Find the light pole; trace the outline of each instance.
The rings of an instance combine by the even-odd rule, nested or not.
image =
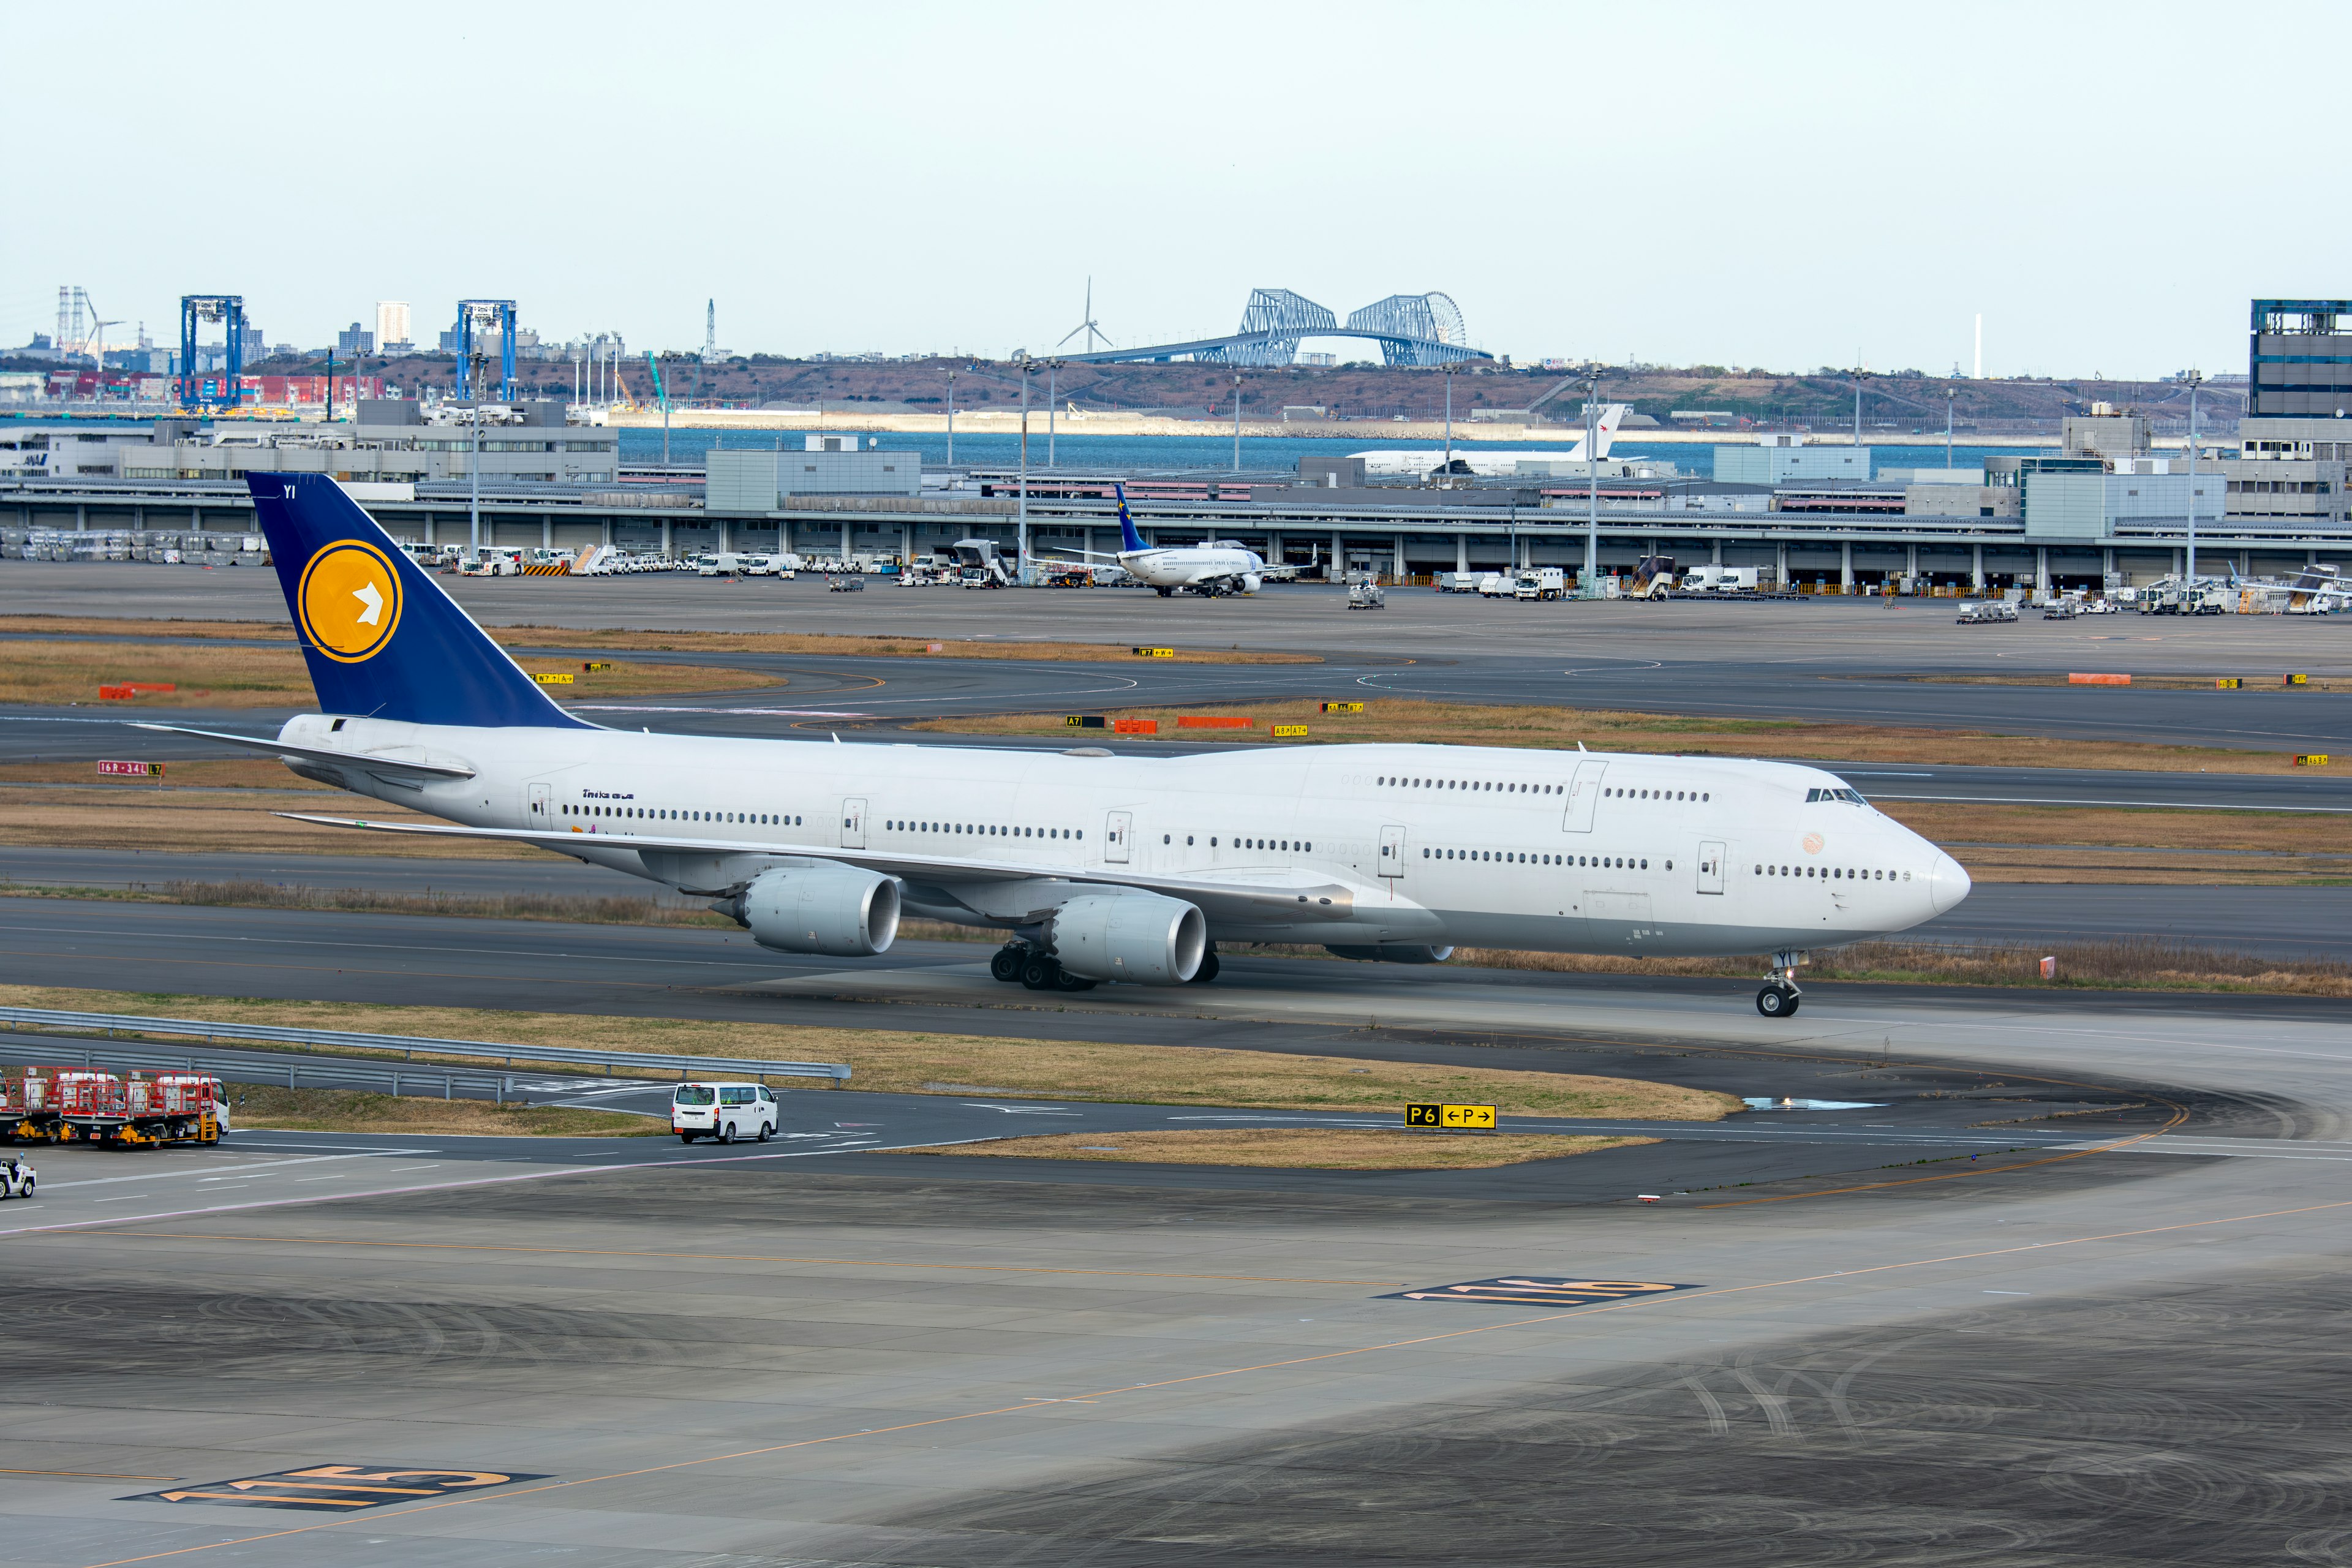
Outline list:
[[[1862,412],[1863,384],[1867,373],[1857,365],[1853,376],[1854,395],[1853,431],[1853,443],[1858,452],[1862,446]]]
[[[1954,468],[1953,445],[1953,431],[1954,424],[1953,410],[1957,389],[1948,386],[1947,392],[1948,408],[1947,431],[1947,467],[1948,472]]]
[[[955,407],[953,400],[953,392],[957,371],[950,367],[946,373],[947,385],[947,464],[951,469],[954,463],[954,424]]]
[[[1048,415],[1048,470],[1057,468],[1055,447],[1055,428],[1058,405],[1057,387],[1057,373],[1063,362],[1056,357],[1046,361],[1049,375]]]
[[[1016,577],[1022,585],[1027,585],[1029,577],[1027,468],[1027,448],[1029,426],[1029,388],[1034,363],[1024,349],[1015,355],[1015,362],[1021,375],[1020,383],[1022,397],[1019,458],[1020,469],[1016,529]]]
[[[2203,378],[2200,373],[2193,369],[2185,374],[2190,391],[2190,405],[2189,432],[2189,478],[2187,544],[2185,563],[2187,582],[2192,588],[2197,578],[2196,486],[2198,453],[2198,393]]]
[[[1453,447],[1452,426],[1452,384],[1453,366],[1449,363],[1444,369],[1444,439],[1445,443],[1444,465],[1441,470],[1441,483],[1450,485],[1452,478]]]
[[[1233,376],[1234,395],[1234,447],[1233,471],[1237,474],[1242,471],[1241,458],[1241,426],[1242,376],[1237,373]]]
[[[473,426],[471,459],[469,463],[469,558],[478,566],[481,555],[479,501],[479,466],[481,452],[481,409],[478,398],[474,398],[469,408]],[[487,359],[486,355],[476,353],[469,384],[477,384]]]
[[[1597,405],[1598,372],[1592,372],[1586,376],[1586,435],[1584,446],[1588,473],[1588,527],[1585,542],[1584,563],[1580,579],[1580,596],[1590,599],[1601,596],[1598,572],[1598,465],[1594,455],[1597,448]]]

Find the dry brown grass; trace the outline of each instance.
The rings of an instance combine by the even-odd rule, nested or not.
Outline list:
[[[1182,1164],[1324,1170],[1448,1170],[1488,1168],[1658,1142],[1659,1139],[1502,1133],[1481,1135],[1399,1130],[1349,1129],[1180,1130],[1105,1134],[1059,1134],[920,1148],[904,1152],[939,1155],[989,1156],[1126,1163]]]
[[[11,845],[181,852],[197,845],[213,853],[388,856],[416,858],[512,859],[541,858],[553,852],[502,840],[370,833],[288,821],[271,814],[280,810],[322,810],[389,823],[437,823],[395,806],[327,791],[315,799],[247,790],[145,786],[93,786],[9,789],[0,795],[0,847]],[[300,786],[291,774],[285,774],[289,793]]]
[[[240,1129],[376,1133],[391,1135],[585,1136],[642,1137],[668,1134],[668,1124],[658,1120],[623,1113],[560,1107],[500,1106],[484,1101],[393,1096],[356,1091],[288,1089],[265,1086],[233,1086],[233,1124]]]
[[[1712,1121],[1740,1108],[1737,1098],[1710,1091],[1609,1078],[1184,1047],[994,1038],[957,1035],[408,1006],[142,994],[0,984],[0,1002],[11,1005],[513,1043],[525,1061],[531,1044],[771,1059],[847,1062],[857,1089],[881,1091],[1295,1110],[1398,1110],[1410,1100],[1495,1104],[1502,1113],[1654,1120]]]
[[[1132,658],[1125,646],[1057,641],[1014,641],[849,635],[574,628],[525,624],[486,628],[499,643],[512,649],[546,648],[719,653],[772,653],[883,657],[915,657],[1088,662]],[[60,616],[0,616],[0,632],[62,636],[131,636],[244,640],[293,640],[288,623],[121,619]],[[1178,647],[1173,662],[1235,664],[1307,664],[1323,662],[1313,654]],[[942,646],[939,655],[928,651],[934,640]]]
[[[42,641],[9,641],[0,663],[0,703],[100,705],[110,710],[199,708],[310,707],[317,700],[299,649],[135,643]],[[616,662],[607,670],[583,672],[577,663],[524,657],[519,660],[530,673],[570,673],[574,680],[551,693],[566,700],[757,689],[784,684],[782,678],[714,667]],[[98,688],[129,681],[173,684],[176,690],[142,694],[132,700],[100,700]]]
[[[1983,803],[1880,801],[1878,809],[1947,848],[1977,880],[1988,882],[2273,885],[2352,876],[2352,857],[2306,814],[2021,805]]]
[[[1845,981],[1887,984],[1958,984],[2055,990],[2184,990],[2352,996],[2352,964],[2338,961],[2282,959],[2150,938],[2035,945],[2019,943],[1954,946],[1895,940],[1861,942],[1814,952],[1799,982]],[[1715,976],[1757,981],[1766,970],[1764,955],[1706,959],[1633,959],[1614,956],[1565,955],[1471,948],[1459,950],[1454,962],[1489,967],[1573,973]],[[2042,979],[2037,966],[2044,955],[2057,959],[2055,978]]]
[[[1186,710],[1146,708],[1105,710],[1111,717],[1160,720],[1162,738],[1189,736],[1173,722],[1184,711],[1254,716],[1258,727],[1237,737],[1200,731],[1200,738],[1265,741],[1270,724],[1305,724],[1310,734],[1296,743],[1402,742],[1572,750],[1580,742],[1595,750],[1697,756],[1803,758],[1832,762],[2291,773],[2291,757],[2273,752],[2010,735],[1962,730],[1835,724],[1805,721],[1697,717],[1622,710],[1448,703],[1412,700],[1374,700],[1361,714],[1322,714],[1313,700],[1228,704]],[[943,718],[908,727],[944,732],[1038,735],[1071,735],[1061,713]]]

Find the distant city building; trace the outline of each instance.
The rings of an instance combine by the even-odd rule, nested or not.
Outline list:
[[[1338,355],[1333,353],[1311,352],[1301,352],[1295,362],[1299,365],[1317,368],[1328,368],[1338,364]]]
[[[337,333],[336,348],[339,354],[348,357],[373,353],[377,334],[364,329],[359,321],[353,321],[350,327]]]
[[[2065,416],[2062,421],[2062,455],[2071,457],[2097,457],[2111,462],[2144,455],[2151,450],[2149,421],[2142,416],[2118,411],[2105,403],[2095,403],[2088,416]]]
[[[403,352],[413,346],[411,305],[407,301],[378,300],[375,305],[375,340],[385,353],[394,352],[395,344]]]

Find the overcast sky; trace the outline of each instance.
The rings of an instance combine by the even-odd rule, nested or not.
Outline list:
[[[11,10],[7,116],[17,157],[0,245],[0,342],[53,329],[59,284],[88,287],[100,310],[173,340],[182,292],[240,292],[270,341],[318,345],[384,298],[409,300],[426,342],[462,296],[516,297],[523,323],[555,340],[618,328],[635,349],[700,346],[705,300],[717,299],[720,345],[740,352],[1044,352],[1078,321],[1089,274],[1097,319],[1121,346],[1230,331],[1253,286],[1291,288],[1341,315],[1391,292],[1447,291],[1478,345],[1517,357],[1965,372],[1979,310],[1988,375],[2243,371],[2250,297],[2352,295],[2351,220],[2333,183],[2350,12],[2340,5],[973,5],[480,4],[310,7],[98,4]]]

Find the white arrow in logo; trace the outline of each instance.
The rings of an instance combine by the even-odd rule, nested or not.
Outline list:
[[[361,600],[366,607],[357,618],[357,624],[372,626],[380,625],[380,615],[383,605],[382,596],[377,587],[372,582],[352,592],[352,596]]]

